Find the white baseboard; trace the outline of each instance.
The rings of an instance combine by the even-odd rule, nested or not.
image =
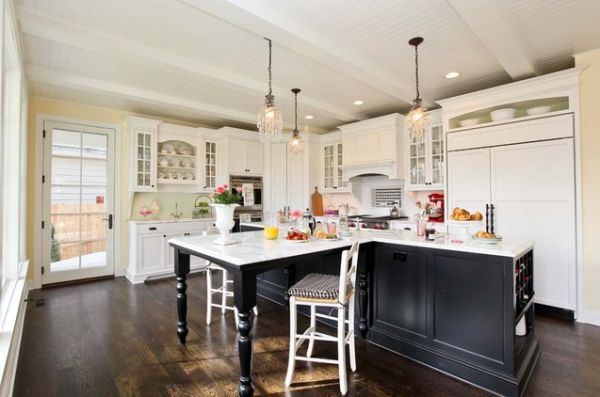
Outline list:
[[[582,323],[591,324],[596,326],[600,326],[600,314],[599,312],[587,311],[583,311],[581,315],[577,320],[578,322]]]

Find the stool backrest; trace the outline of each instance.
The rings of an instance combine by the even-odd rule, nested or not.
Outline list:
[[[349,288],[355,288],[356,282],[357,265],[359,250],[359,244],[356,240],[352,245],[350,249],[342,252],[340,272],[339,296],[339,301],[343,304],[347,303],[346,300],[346,293]]]

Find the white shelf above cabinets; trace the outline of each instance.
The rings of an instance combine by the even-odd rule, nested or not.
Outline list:
[[[405,132],[406,164],[405,190],[412,191],[444,190],[445,186],[445,175],[446,171],[445,152],[445,138],[442,126],[442,119],[441,110],[430,111],[430,124],[426,132],[422,142],[412,142],[407,131]]]
[[[197,185],[199,180],[199,162],[198,149],[195,137],[182,137],[175,139],[169,134],[168,139],[163,140],[158,143],[157,163],[158,161],[157,183],[164,185]]]

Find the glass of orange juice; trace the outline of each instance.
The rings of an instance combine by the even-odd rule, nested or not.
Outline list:
[[[264,229],[264,238],[268,240],[275,240],[278,238],[279,230],[278,214],[273,212],[269,212],[265,214]]]

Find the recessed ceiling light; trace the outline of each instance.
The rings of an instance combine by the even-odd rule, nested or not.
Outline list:
[[[445,76],[445,78],[449,79],[453,79],[458,77],[462,74],[460,72],[456,72],[455,71],[451,72],[448,72]]]
[[[355,100],[353,103],[354,105],[359,106],[364,104],[364,101],[360,100]]]
[[[314,119],[314,116],[312,115],[305,115],[305,119],[310,120]]]

